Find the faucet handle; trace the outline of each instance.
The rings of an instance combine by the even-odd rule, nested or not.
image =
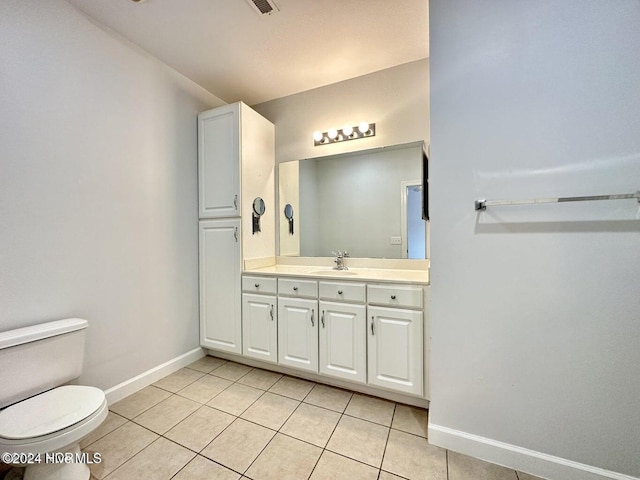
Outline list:
[[[348,252],[346,251],[343,252],[343,257],[348,257],[350,256]]]

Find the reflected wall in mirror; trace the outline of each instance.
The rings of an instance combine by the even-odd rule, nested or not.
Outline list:
[[[423,142],[407,144],[352,153],[279,163],[279,235],[280,256],[331,257],[331,251],[347,250],[352,257],[369,258],[425,258],[427,224],[422,218],[422,188]],[[288,221],[284,217],[284,206],[291,203],[296,214],[296,229],[293,235],[289,234]]]

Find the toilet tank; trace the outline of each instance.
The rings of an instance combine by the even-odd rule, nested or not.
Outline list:
[[[0,409],[32,396],[66,383],[80,376],[83,367],[85,334],[88,322],[82,319],[70,318],[7,331],[0,332]]]

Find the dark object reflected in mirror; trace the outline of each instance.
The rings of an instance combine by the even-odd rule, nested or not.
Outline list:
[[[284,208],[284,214],[288,221],[289,225],[289,234],[292,235],[294,234],[294,227],[293,212],[293,208],[291,204],[286,204]]]
[[[260,217],[264,214],[265,210],[265,204],[264,200],[260,197],[255,197],[253,204],[253,212],[252,216],[253,220],[252,225],[252,233],[254,234],[261,231],[260,226]]]

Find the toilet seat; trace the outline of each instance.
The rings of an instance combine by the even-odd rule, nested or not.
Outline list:
[[[7,452],[39,452],[43,453],[61,448],[80,441],[101,423],[108,414],[108,408],[104,392],[96,387],[69,385],[65,385],[48,391],[17,403],[0,411],[0,445]]]

